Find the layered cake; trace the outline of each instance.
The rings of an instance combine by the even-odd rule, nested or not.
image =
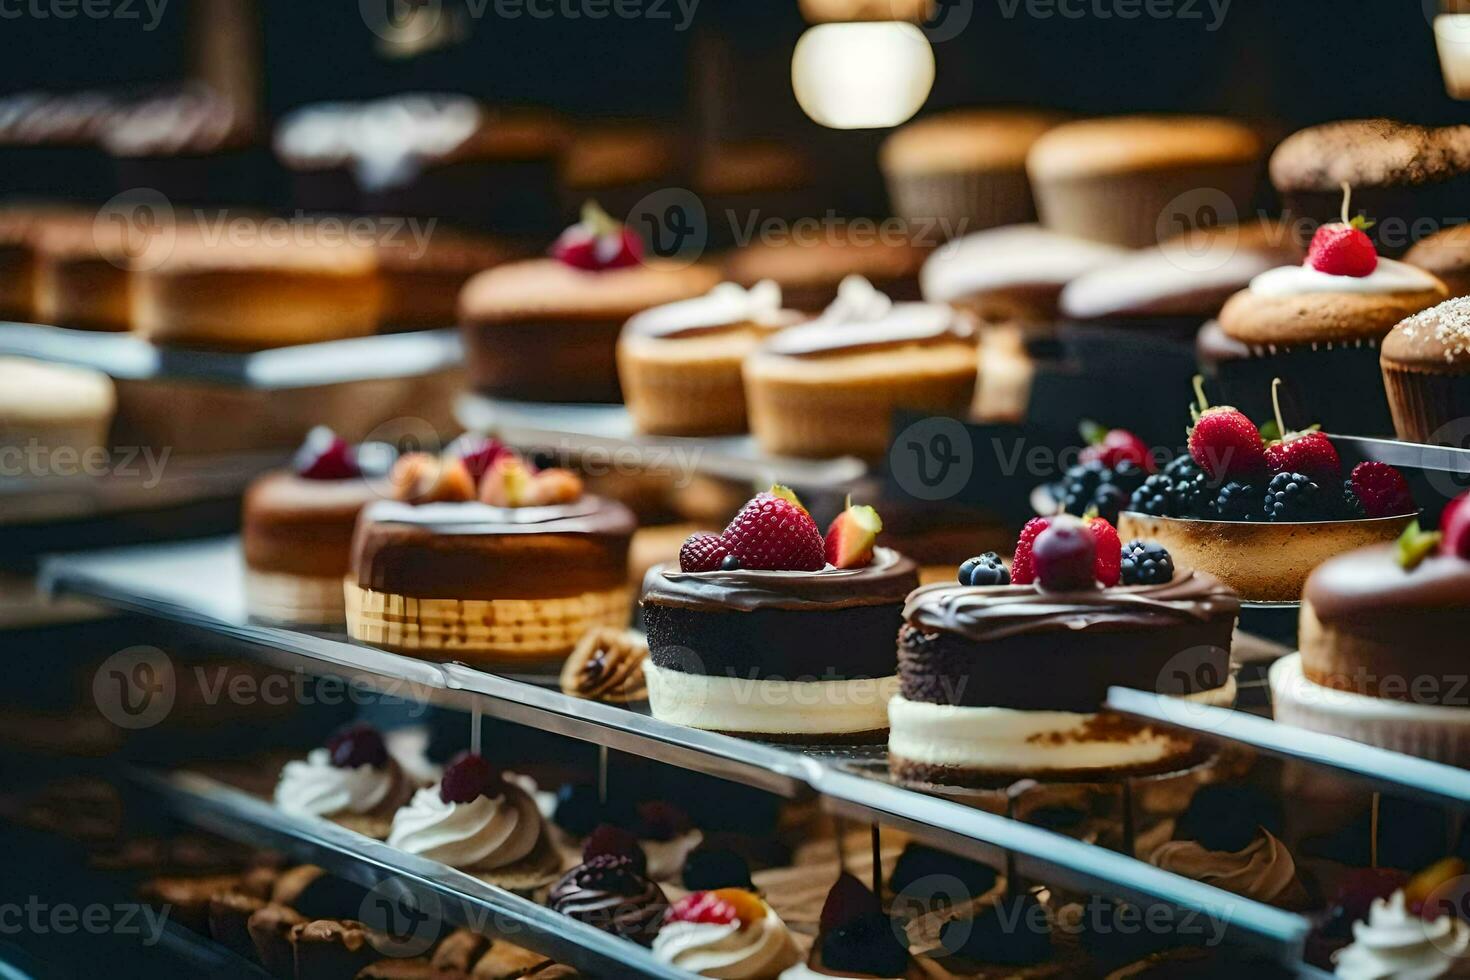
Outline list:
[[[514,454],[502,454],[486,465],[484,458],[409,454],[398,461],[391,477],[394,500],[379,501],[362,511],[353,540],[352,567],[345,584],[348,632],[355,639],[416,656],[481,663],[558,665],[589,628],[626,625],[631,614],[631,590],[627,580],[627,552],[636,521],[623,505],[584,493],[580,479],[567,470],[535,470]]]
[[[1277,717],[1280,721],[1462,766],[1470,765],[1470,699],[1463,656],[1464,638],[1470,630],[1470,495],[1461,495],[1446,510],[1438,534],[1423,534],[1414,525],[1396,545],[1379,545],[1338,556],[1312,572],[1303,594],[1299,654],[1279,661],[1270,672]]]
[[[652,713],[661,720],[739,735],[789,741],[871,741],[881,739],[887,727],[886,703],[896,687],[894,640],[904,596],[918,584],[914,562],[874,542],[882,524],[871,507],[850,507],[835,520],[825,539],[792,492],[778,487],[748,503],[721,534],[695,534],[682,547],[678,566],[655,566],[644,580],[642,604],[651,654],[645,670]]]
[[[350,568],[352,534],[361,508],[380,498],[378,489],[363,471],[356,451],[328,428],[314,428],[294,457],[292,467],[263,475],[250,483],[243,500],[242,546],[246,570],[246,598],[249,614],[268,621],[305,625],[330,625],[345,622],[341,582]]]
[[[322,748],[313,749],[304,760],[292,760],[283,767],[273,797],[280,810],[291,814],[323,818],[376,839],[387,839],[394,813],[408,802],[417,788],[388,750],[382,735],[373,727],[360,723],[334,734]]]
[[[901,691],[890,704],[889,762],[896,777],[909,782],[978,786],[1023,775],[1068,778],[1169,771],[1187,764],[1198,750],[1194,739],[1098,711],[1110,686],[1125,686],[1224,705],[1234,701],[1228,654],[1240,601],[1233,592],[1207,573],[1174,568],[1168,551],[1143,541],[1122,545],[1108,522],[1065,517],[1035,519],[1023,530],[1009,571],[992,553],[961,570],[961,583],[927,585],[908,596],[898,644]]]

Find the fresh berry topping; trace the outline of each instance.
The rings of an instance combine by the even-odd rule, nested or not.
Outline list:
[[[478,437],[466,434],[452,442],[447,450],[450,455],[459,456],[471,476],[478,485],[496,462],[511,452],[506,446],[497,440]]]
[[[1097,461],[1110,468],[1117,468],[1121,462],[1128,461],[1146,472],[1153,470],[1153,456],[1147,444],[1136,435],[1127,430],[1117,428],[1106,430],[1091,421],[1084,421],[1081,426],[1082,436],[1090,443],[1081,453],[1082,462]]]
[[[590,833],[602,820],[607,809],[600,798],[596,787],[585,783],[566,783],[558,788],[552,819],[556,825],[574,837],[581,837]]]
[[[1024,526],[1019,535],[1011,566],[1011,580],[1013,584],[1022,585],[1033,584],[1036,580],[1033,558],[1033,548],[1035,539],[1044,531],[1050,527],[1053,519],[1049,517],[1038,517],[1032,519]]]
[[[1163,473],[1175,480],[1187,478],[1201,471],[1198,465],[1187,452],[1176,457],[1163,467]]]
[[[682,572],[706,572],[721,569],[725,560],[730,557],[728,546],[720,534],[706,532],[692,534],[682,545],[679,554],[679,566]]]
[[[1170,553],[1162,545],[1142,540],[1132,540],[1122,547],[1120,567],[1121,583],[1126,586],[1151,585],[1165,584],[1173,580],[1174,567]]]
[[[1094,511],[1100,516],[1110,522],[1116,523],[1121,512],[1128,502],[1128,495],[1119,487],[1110,483],[1105,483],[1100,486],[1090,502],[1088,510]]]
[[[1360,463],[1352,470],[1349,483],[1360,501],[1367,516],[1371,518],[1407,515],[1414,512],[1416,508],[1407,480],[1398,470],[1387,464],[1372,461]]]
[[[1395,557],[1398,564],[1407,571],[1411,571],[1430,555],[1441,547],[1443,537],[1440,532],[1427,532],[1422,530],[1417,520],[1409,525],[1400,536],[1396,543]]]
[[[305,479],[318,480],[344,480],[362,475],[352,448],[347,442],[325,426],[317,426],[311,430],[293,458],[292,465],[295,473]]]
[[[1141,486],[1150,473],[1140,466],[1129,460],[1122,460],[1113,468],[1111,480],[1104,480],[1122,489],[1126,494],[1130,495]]]
[[[850,873],[842,872],[829,892],[820,913],[819,926],[823,932],[860,920],[884,915],[882,904],[876,895],[858,879]]]
[[[1371,239],[1361,228],[1352,223],[1330,223],[1321,225],[1316,231],[1309,246],[1306,262],[1312,268],[1326,274],[1359,278],[1369,276],[1378,266],[1378,255]]]
[[[1084,520],[1086,528],[1093,538],[1095,546],[1094,577],[1104,587],[1111,587],[1118,584],[1120,576],[1121,544],[1118,533],[1110,521],[1101,517],[1096,517]]]
[[[874,508],[864,505],[854,505],[850,503],[832,522],[825,537],[824,550],[826,562],[838,568],[852,568],[865,567],[872,562],[877,535],[882,531],[882,521]]]
[[[796,493],[789,488],[779,484],[773,484],[770,488],[768,492],[774,496],[778,497],[790,503],[804,514],[810,516],[809,512],[803,504]]]
[[[1039,587],[1048,591],[1075,591],[1094,587],[1096,583],[1097,540],[1080,520],[1065,515],[1057,517],[1048,528],[1036,537],[1032,550],[1032,557]]]
[[[1173,479],[1167,473],[1158,473],[1148,477],[1139,489],[1134,492],[1129,504],[1130,510],[1152,516],[1171,516],[1174,510],[1175,487]]]
[[[824,541],[814,521],[802,508],[773,493],[761,493],[744,506],[722,533],[730,552],[745,569],[819,571],[825,566]]]
[[[399,458],[392,469],[389,479],[395,499],[416,504],[469,501],[475,498],[475,484],[464,463],[456,457],[440,457],[425,453],[410,453]]]
[[[356,768],[365,765],[380,768],[387,764],[389,757],[384,740],[376,728],[365,723],[356,723],[334,734],[326,742],[331,764],[339,768]]]
[[[1251,484],[1238,481],[1229,481],[1219,490],[1214,509],[1219,521],[1243,521],[1260,520],[1265,516],[1263,505],[1263,492],[1259,484]]]
[[[739,560],[735,555],[727,554],[722,560],[720,564],[720,569],[724,571],[735,571],[740,569],[741,565]]]
[[[655,841],[671,841],[689,832],[693,826],[687,813],[673,804],[659,800],[638,803],[635,811],[636,816],[634,829],[640,838]]]
[[[479,483],[479,500],[487,505],[502,507],[519,507],[531,505],[535,480],[535,473],[527,462],[516,454],[505,454],[493,462]]]
[[[1445,509],[1441,517],[1440,525],[1442,531],[1441,550],[1443,554],[1470,560],[1470,491],[1454,499]]]
[[[1009,572],[1000,558],[995,552],[988,552],[982,555],[968,559],[959,567],[958,580],[960,584],[968,586],[1001,586],[1010,584],[1011,580]]]
[[[1194,381],[1199,405],[1194,412],[1196,424],[1189,430],[1188,444],[1189,454],[1203,471],[1216,483],[1231,478],[1247,479],[1266,471],[1265,453],[1258,427],[1238,410],[1229,406],[1210,407],[1204,393],[1202,379],[1197,376]]]
[[[1324,497],[1319,486],[1303,474],[1293,473],[1282,473],[1274,476],[1268,485],[1264,501],[1264,512],[1267,520],[1275,522],[1293,522],[1319,519],[1323,511]]]
[[[589,202],[583,206],[580,222],[564,230],[550,248],[553,257],[574,268],[596,271],[633,266],[641,261],[643,254],[643,244],[635,232],[614,220],[594,202]]]
[[[1319,431],[1287,433],[1283,440],[1272,443],[1266,447],[1267,464],[1272,473],[1291,472],[1302,473],[1322,485],[1334,485],[1342,480],[1342,464],[1338,453],[1328,437]]]
[[[1216,502],[1218,498],[1218,484],[1209,477],[1203,470],[1196,469],[1189,471],[1191,475],[1175,480],[1174,512],[1176,516],[1203,519],[1214,519]]]
[[[627,860],[639,875],[646,875],[647,861],[645,853],[632,833],[622,828],[609,824],[602,824],[595,828],[584,843],[582,854],[584,862],[603,856],[615,856]]]
[[[483,757],[469,752],[461,752],[445,768],[441,778],[439,796],[444,803],[468,804],[481,796],[500,795],[504,788],[504,783],[499,773],[495,772]]]
[[[686,896],[673,904],[666,914],[666,923],[683,922],[697,924],[728,925],[737,921],[739,917],[736,905],[726,898],[734,889],[721,889],[714,891],[696,892]]]
[[[1341,487],[1341,492],[1337,504],[1337,514],[1340,519],[1347,520],[1364,519],[1367,515],[1365,509],[1350,483],[1344,482]]]

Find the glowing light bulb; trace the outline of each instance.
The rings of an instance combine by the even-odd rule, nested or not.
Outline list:
[[[933,52],[927,37],[913,24],[894,21],[820,24],[807,30],[798,41],[792,57],[792,85],[798,103],[812,120],[833,129],[883,128],[898,125],[913,116],[923,104],[933,85],[935,70]]]
[[[1454,99],[1470,99],[1470,13],[1442,13],[1435,16],[1433,23],[1437,49],[1447,93]]]

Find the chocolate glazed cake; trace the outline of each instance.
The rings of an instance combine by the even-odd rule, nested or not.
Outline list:
[[[887,702],[896,689],[894,637],[900,625],[903,599],[918,584],[916,564],[888,548],[876,548],[872,562],[864,567],[798,571],[749,570],[684,572],[673,566],[655,566],[645,580],[642,602],[651,658],[645,668],[653,714],[663,720],[731,734],[794,742],[881,742],[887,728]]]
[[[1208,574],[1182,570],[1168,583],[1048,593],[1034,585],[971,586],[936,584],[919,589],[908,598],[898,645],[901,692],[890,704],[890,765],[896,777],[908,781],[976,786],[1023,775],[1074,778],[1170,771],[1188,763],[1197,750],[1192,738],[1151,728],[1098,710],[1110,686],[1123,686],[1225,704],[1234,697],[1228,654],[1240,600]]]

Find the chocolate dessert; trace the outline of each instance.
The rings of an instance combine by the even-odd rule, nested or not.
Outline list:
[[[569,872],[552,887],[546,902],[552,909],[577,920],[643,945],[651,945],[669,905],[661,888],[641,873],[633,858],[619,854],[602,854],[594,856]]]

